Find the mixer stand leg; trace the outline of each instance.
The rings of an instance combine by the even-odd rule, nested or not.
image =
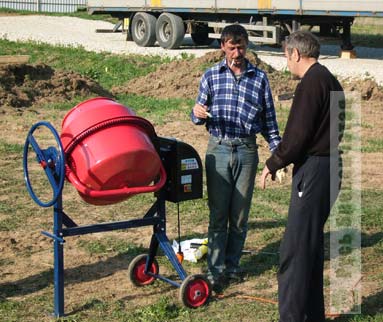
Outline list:
[[[63,222],[62,217],[62,196],[60,195],[56,202],[54,206],[54,235],[59,238],[54,238],[54,313],[55,317],[59,317],[64,316],[64,247],[63,245],[64,241],[62,238],[62,228]]]
[[[56,240],[54,242],[54,262],[55,260],[54,269],[54,317],[60,317],[64,316],[64,272],[63,249],[63,244]]]
[[[185,271],[179,261],[165,233],[161,232],[155,234],[155,236],[158,241],[161,248],[169,260],[179,276],[181,280],[182,280],[186,279],[187,275]]]

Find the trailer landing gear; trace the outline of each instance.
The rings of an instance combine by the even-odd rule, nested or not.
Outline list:
[[[342,43],[341,48],[340,57],[343,58],[351,59],[352,58],[356,58],[356,53],[354,49],[354,47],[351,42],[351,27],[353,20],[344,20],[343,23]]]

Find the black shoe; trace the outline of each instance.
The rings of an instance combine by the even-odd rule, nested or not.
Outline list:
[[[213,292],[217,294],[222,294],[225,287],[225,282],[223,278],[221,277],[214,277],[210,275],[208,275],[207,278],[211,285],[212,289]]]

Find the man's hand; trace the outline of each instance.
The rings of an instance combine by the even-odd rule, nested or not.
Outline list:
[[[274,181],[276,177],[278,180],[281,184],[285,177],[287,172],[287,168],[280,169],[275,172],[276,173],[271,173],[269,169],[268,169],[267,165],[265,165],[261,177],[261,188],[264,189],[266,188],[266,178],[271,174],[271,179]]]
[[[261,179],[261,188],[264,189],[266,188],[266,179],[271,173],[266,164],[265,165],[265,166],[262,172]],[[272,180],[276,179],[275,178],[275,176],[272,176]]]
[[[195,105],[193,108],[193,114],[198,118],[202,119],[206,119],[209,115],[208,111],[207,113],[208,106],[204,105],[196,104]]]

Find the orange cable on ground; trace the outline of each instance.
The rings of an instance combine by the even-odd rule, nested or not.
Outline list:
[[[243,295],[238,295],[235,297],[246,299],[250,299],[266,303],[276,304],[274,305],[278,304],[278,302],[270,299],[262,298],[253,296]]]
[[[255,300],[260,302],[273,304],[277,305],[278,303],[278,302],[273,300],[259,297],[254,296],[242,295],[236,295],[236,297],[246,299]],[[335,318],[340,317],[341,314],[337,313],[327,313],[326,315],[325,313],[326,318]]]

